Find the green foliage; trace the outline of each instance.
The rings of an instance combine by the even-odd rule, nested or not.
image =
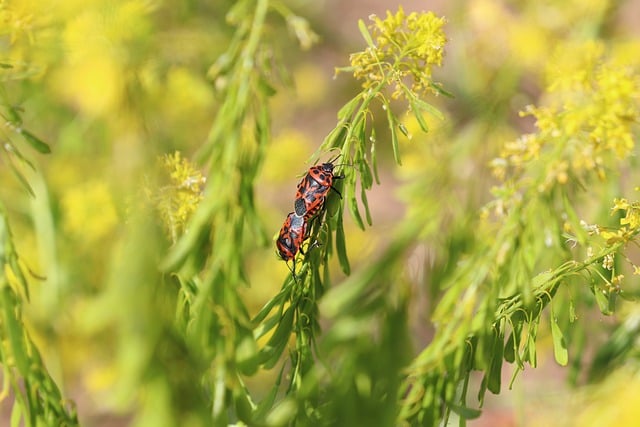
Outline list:
[[[635,51],[598,34],[598,20],[606,21],[609,8],[557,9],[566,26],[535,26],[519,33],[528,16],[539,16],[537,2],[524,2],[509,21],[502,9],[480,1],[468,24],[492,27],[491,36],[537,34],[539,40],[557,40],[555,53],[509,47],[523,64],[493,64],[486,50],[495,40],[457,38],[481,54],[456,59],[454,78],[433,79],[443,64],[450,23],[431,12],[397,12],[357,22],[363,45],[335,75],[360,83],[357,93],[337,109],[337,120],[309,161],[336,158],[336,191],[328,193],[325,209],[314,219],[293,273],[256,308],[254,295],[270,286],[275,258],[262,261],[272,250],[270,212],[265,203],[270,184],[260,175],[273,139],[274,98],[288,87],[290,64],[277,53],[290,49],[284,33],[287,28],[305,50],[319,40],[306,21],[281,1],[247,0],[212,7],[188,3],[171,11],[149,2],[133,0],[106,7],[99,1],[68,22],[59,40],[47,31],[54,27],[32,25],[33,16],[12,3],[0,6],[8,42],[2,64],[3,160],[21,197],[8,185],[0,205],[0,359],[7,393],[15,396],[12,425],[78,425],[76,410],[61,390],[65,369],[45,362],[53,341],[76,340],[97,348],[88,358],[111,410],[128,414],[133,425],[178,426],[241,425],[446,425],[480,417],[487,393],[503,394],[505,364],[514,367],[509,389],[527,365],[534,369],[547,351],[574,381],[586,370],[593,382],[637,357],[637,306],[589,361],[585,348],[595,310],[605,316],[619,315],[621,300],[633,301],[639,291],[632,274],[640,272],[631,249],[640,231],[640,203],[629,195],[625,180],[638,180],[632,168],[640,114],[640,65]],[[36,91],[42,130],[65,126],[54,149],[66,154],[59,162],[72,164],[85,151],[96,156],[78,169],[84,186],[64,191],[63,169],[43,160],[47,186],[33,155],[50,154],[51,148],[23,126],[23,109],[10,101],[19,90],[8,81],[24,81],[24,91],[40,87],[36,75],[42,64],[28,62],[39,40],[57,40],[48,55],[34,57],[55,71],[40,77],[73,107],[53,108],[46,91]],[[391,170],[401,179],[398,204],[404,210],[391,231],[377,231],[374,182],[386,188]],[[519,80],[533,79],[541,87],[517,120],[532,119],[527,133],[507,121],[508,101],[520,93]],[[86,179],[105,149],[112,149],[114,180]],[[38,240],[39,262],[49,278],[33,273],[18,252],[19,241],[29,254],[31,240]],[[364,256],[351,250],[356,228],[382,241]],[[78,95],[96,86],[81,79],[88,71],[105,85],[100,96]],[[179,29],[162,38],[153,26],[168,22]],[[223,17],[212,29],[193,16],[200,15]],[[201,42],[175,47],[168,40],[180,35]],[[284,164],[292,179],[309,165]],[[73,49],[91,26],[99,35]],[[94,147],[73,145],[90,136],[101,142]],[[29,307],[50,307],[46,313],[24,314]],[[26,238],[13,238],[9,222]],[[196,152],[192,161],[175,148]],[[575,20],[579,33],[563,31]],[[111,197],[112,188],[119,188],[124,198]],[[199,129],[212,113],[209,129]],[[77,87],[60,84],[77,79]]]

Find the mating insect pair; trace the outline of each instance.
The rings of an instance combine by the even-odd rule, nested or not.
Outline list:
[[[304,254],[302,247],[303,242],[308,238],[309,224],[324,207],[327,194],[332,189],[341,196],[340,192],[333,187],[333,179],[343,179],[344,175],[334,175],[335,161],[338,157],[320,165],[311,167],[297,186],[294,205],[294,212],[289,213],[279,234],[276,244],[280,257],[287,262],[293,261],[292,273],[295,277],[295,259],[298,251]]]

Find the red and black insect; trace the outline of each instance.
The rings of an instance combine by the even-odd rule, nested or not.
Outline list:
[[[296,215],[293,211],[288,215],[279,234],[276,244],[279,255],[285,262],[293,261],[293,267],[292,272],[295,277],[295,258],[298,251],[304,254],[301,246],[306,237],[307,227],[307,222],[303,216]]]
[[[341,194],[333,185],[334,179],[343,179],[345,175],[336,175],[333,173],[335,167],[334,162],[337,158],[325,163],[311,167],[307,173],[300,182],[297,187],[294,205],[295,214],[303,217],[308,220],[315,216],[324,206],[327,193],[332,189],[342,198]]]

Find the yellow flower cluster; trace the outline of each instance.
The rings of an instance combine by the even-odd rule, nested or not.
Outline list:
[[[624,198],[619,199],[615,198],[612,210],[612,214],[618,211],[623,211],[625,216],[620,219],[620,228],[615,230],[607,230],[600,233],[602,237],[606,240],[608,245],[611,245],[618,242],[627,242],[637,235],[640,230],[640,202],[630,202]]]
[[[384,20],[374,15],[370,18],[374,23],[368,26],[371,36],[367,50],[352,54],[350,60],[355,79],[363,80],[363,88],[371,88],[381,84],[395,84],[396,88],[393,97],[398,98],[403,96],[405,83],[414,92],[419,93],[433,92],[438,93],[433,87],[431,76],[432,66],[441,66],[446,39],[443,29],[445,19],[437,16],[431,12],[425,13],[412,12],[407,16],[401,6],[396,13],[387,12],[387,16]]]
[[[185,230],[186,224],[202,199],[203,186],[207,179],[193,166],[190,161],[182,157],[179,151],[173,154],[165,155],[161,160],[162,169],[168,174],[169,183],[161,187],[152,198],[159,213],[164,226],[174,243]]]
[[[565,184],[571,179],[581,181],[593,173],[601,179],[605,177],[607,164],[616,158],[621,159],[629,155],[634,147],[632,126],[640,121],[640,82],[637,71],[637,64],[626,63],[625,58],[609,58],[602,44],[591,42],[577,46],[571,45],[560,51],[550,62],[545,95],[547,105],[539,107],[530,106],[520,115],[535,117],[537,132],[522,136],[517,141],[508,143],[504,146],[499,158],[492,163],[494,173],[499,179],[522,175],[534,160],[542,160],[535,163],[543,170],[530,177],[535,179],[541,191],[547,190],[556,184]]]

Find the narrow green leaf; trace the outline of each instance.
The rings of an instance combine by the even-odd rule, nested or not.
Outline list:
[[[367,43],[370,47],[375,48],[375,45],[369,32],[366,26],[366,25],[362,19],[358,19],[358,27],[363,37]]]
[[[255,324],[262,322],[272,310],[276,305],[281,305],[286,298],[289,293],[289,289],[283,288],[279,293],[266,303],[257,315],[252,319],[252,323]]]
[[[512,363],[515,361],[515,355],[517,352],[515,345],[514,332],[511,332],[508,338],[504,347],[504,358],[507,362]]]
[[[479,417],[483,412],[479,409],[470,408],[466,406],[459,405],[455,403],[449,402],[447,405],[451,410],[462,418],[467,420],[471,419],[475,419]]]
[[[511,390],[513,387],[515,380],[520,372],[524,370],[522,366],[521,365],[517,365],[513,371],[511,379],[509,383],[509,389]]]
[[[528,342],[527,347],[528,351],[527,355],[527,359],[529,363],[533,368],[537,367],[537,358],[536,349],[535,334],[530,333],[528,337]]]
[[[377,184],[380,185],[380,180],[378,170],[376,146],[375,129],[373,129],[372,128],[370,137],[371,145],[371,150],[370,148],[372,164],[373,172],[374,177]]]
[[[9,153],[13,155],[19,160],[23,163],[30,167],[31,169],[35,171],[36,169],[33,163],[22,154],[20,150],[14,145],[8,142],[5,146],[5,150]]]
[[[373,183],[373,178],[372,174],[371,169],[366,159],[363,157],[359,162],[360,178],[362,188],[367,190],[371,188]]]
[[[13,360],[21,375],[24,377],[28,376],[29,358],[24,343],[23,329],[16,317],[17,315],[16,298],[8,284],[4,283],[1,285],[0,294],[2,299],[3,317],[3,328],[7,335],[4,339],[8,339],[10,346],[10,351],[13,357]]]
[[[235,407],[235,411],[238,416],[240,420],[246,423],[251,423],[253,420],[253,406],[246,391],[241,388],[236,388],[233,392],[233,402]]]
[[[347,204],[350,212],[357,225],[363,230],[365,229],[363,221],[360,215],[359,210],[357,205],[357,201],[355,195],[350,194],[348,198],[348,202]]]
[[[37,151],[44,154],[47,154],[51,152],[49,145],[48,145],[40,139],[28,131],[23,129],[22,128],[19,132],[30,145]]]
[[[270,411],[265,420],[267,425],[277,427],[290,425],[292,421],[298,410],[297,404],[293,398],[287,397],[280,402]]]
[[[614,313],[618,294],[617,292],[610,292],[608,296],[607,303],[607,311],[612,314]]]
[[[423,132],[428,133],[429,129],[427,124],[422,114],[422,111],[416,108],[412,108],[412,110],[417,121],[420,127]]]
[[[477,399],[481,407],[483,405],[484,401],[484,397],[486,393],[487,387],[487,374],[486,372],[482,379],[478,392]]]
[[[27,281],[22,269],[19,264],[17,255],[14,255],[10,257],[9,263],[11,270],[15,276],[21,287],[24,296],[27,301],[29,301],[30,295]]]
[[[396,128],[396,122],[395,118],[392,113],[388,104],[385,104],[388,122],[389,128],[390,129],[392,146],[394,157],[397,165],[401,165],[398,140]]]
[[[340,109],[337,114],[338,119],[345,120],[352,116],[355,110],[357,104],[361,99],[361,95],[357,95],[357,96],[353,98],[344,105]]]
[[[444,115],[439,109],[417,97],[413,98],[411,104],[415,111],[416,110],[423,111],[428,113],[441,120],[444,120]]]
[[[12,159],[10,157],[8,163],[13,172],[15,176],[18,180],[32,197],[35,197],[35,194],[33,190],[27,180],[14,164]]]
[[[558,364],[562,366],[566,366],[568,362],[568,353],[565,340],[561,330],[557,323],[557,320],[554,314],[552,306],[550,310],[551,322],[551,329],[553,341],[554,349],[554,356]]]
[[[625,290],[621,290],[618,294],[619,297],[624,300],[630,302],[637,302],[638,300],[638,298],[634,295],[624,291]]]
[[[398,128],[405,137],[410,138],[411,136],[411,135],[406,127],[403,123],[398,123]]]
[[[602,290],[594,284],[591,288],[599,308],[602,314],[611,316],[612,312],[609,308],[609,296]]]
[[[321,150],[330,149],[342,145],[342,144],[347,133],[347,129],[343,122],[343,124],[337,127],[330,131],[323,141],[319,149]]]
[[[440,84],[435,83],[431,82],[430,87],[437,91],[439,93],[450,98],[455,98],[455,97],[452,93],[445,90]]]
[[[278,394],[284,370],[287,365],[283,364],[277,377],[276,381],[274,385],[269,392],[260,402],[254,412],[254,417],[258,420],[263,419],[272,407]]]
[[[493,394],[499,394],[501,387],[502,368],[504,349],[504,336],[502,332],[494,331],[494,337],[492,355],[491,365],[487,381],[487,387]]]
[[[346,242],[343,223],[342,218],[339,218],[336,227],[336,250],[339,262],[342,270],[346,275],[350,275],[350,266],[346,250]]]
[[[294,306],[289,306],[284,312],[274,333],[270,338],[266,346],[261,351],[258,359],[260,364],[264,366],[265,369],[271,369],[276,364],[285,348],[291,334],[293,324],[294,312]]]
[[[372,224],[372,218],[365,189],[364,184],[361,188],[361,200],[365,210],[365,215],[368,225],[371,226]]]

